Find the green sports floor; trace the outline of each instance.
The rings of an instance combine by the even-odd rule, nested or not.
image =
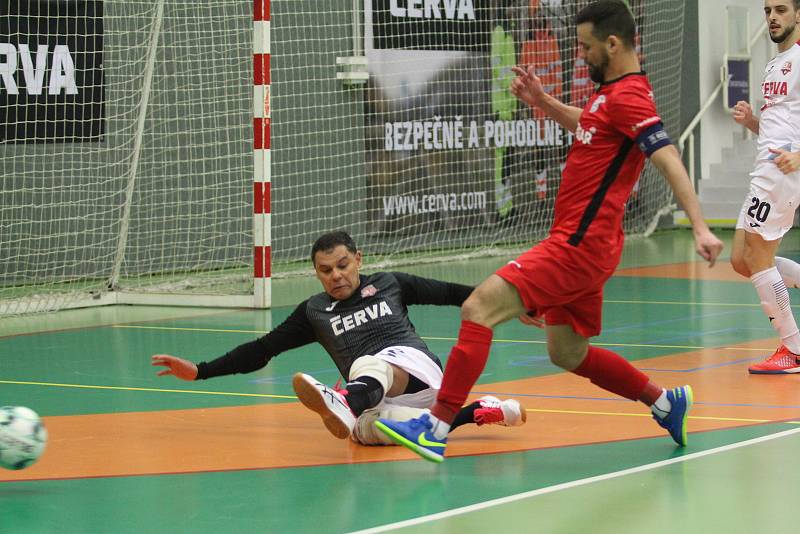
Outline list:
[[[283,533],[325,532],[626,533],[798,533],[794,510],[800,478],[793,461],[800,449],[800,376],[750,376],[746,366],[769,355],[778,343],[749,282],[733,274],[725,259],[714,270],[700,264],[693,251],[690,231],[677,230],[629,240],[620,270],[607,284],[603,334],[594,341],[623,355],[665,387],[691,383],[695,393],[688,447],[680,450],[650,418],[645,407],[614,396],[549,364],[542,331],[511,322],[497,329],[489,364],[472,394],[517,398],[528,413],[523,427],[462,427],[452,434],[444,464],[426,463],[399,447],[364,447],[330,436],[316,415],[305,410],[292,394],[291,376],[301,370],[332,384],[339,376],[319,346],[309,346],[279,356],[261,371],[195,383],[157,376],[149,361],[153,353],[168,353],[196,360],[211,359],[269,330],[293,310],[289,305],[264,312],[178,308],[108,307],[0,320],[0,405],[26,405],[41,414],[50,433],[47,451],[36,465],[22,471],[0,471],[0,533],[256,532]],[[459,326],[456,308],[412,307],[411,318],[434,351],[445,359]],[[492,258],[461,264],[397,269],[447,280],[476,283],[510,258]],[[278,303],[297,302],[318,289],[313,280],[275,281],[274,289]],[[800,233],[789,233],[780,253],[800,259]],[[790,292],[798,310],[800,292]],[[731,234],[725,233],[727,258]]]

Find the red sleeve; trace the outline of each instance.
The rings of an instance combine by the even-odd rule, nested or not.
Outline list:
[[[612,125],[625,136],[635,140],[645,131],[655,125],[663,122],[657,112],[652,91],[647,87],[636,85],[630,85],[623,88],[610,100],[609,113],[612,118]]]

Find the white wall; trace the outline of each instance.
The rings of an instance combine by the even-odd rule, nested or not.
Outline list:
[[[699,0],[698,5],[700,35],[696,36],[699,40],[699,66],[701,107],[720,81],[720,67],[726,52],[725,27],[727,17],[726,6],[742,6],[750,8],[750,36],[752,37],[765,21],[762,0]],[[722,147],[731,147],[734,134],[742,136],[744,129],[735,123],[728,112],[723,109],[723,102],[721,93],[703,119],[700,125],[702,137],[701,159],[702,163],[701,178],[709,178],[709,168],[711,164],[720,163]],[[760,89],[760,84],[766,63],[775,55],[776,49],[765,33],[752,48],[751,75],[751,102],[756,110],[763,104]]]

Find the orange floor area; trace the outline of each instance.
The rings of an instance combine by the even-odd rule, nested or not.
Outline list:
[[[713,267],[709,267],[708,263],[704,261],[668,264],[646,267],[641,267],[621,269],[615,272],[614,276],[642,277],[673,278],[700,280],[733,281],[738,282],[750,282],[747,278],[735,272],[727,260],[723,260],[716,263]]]
[[[401,447],[366,447],[333,438],[325,429],[317,416],[297,403],[277,403],[239,407],[52,417],[44,418],[51,436],[47,451],[37,464],[23,471],[0,471],[0,480],[25,480],[119,476],[273,468],[410,459],[418,458]],[[498,392],[506,396],[517,396],[528,412],[528,424],[518,428],[464,426],[453,433],[448,448],[448,457],[655,437],[663,437],[664,447],[673,447],[672,442],[651,419],[645,407],[638,403],[621,401],[581,378],[566,372],[554,375],[476,386],[476,390]],[[772,347],[773,340],[758,340],[722,349],[709,349],[637,361],[664,388],[689,383],[694,387],[696,405],[692,412],[690,427],[692,432],[779,421],[800,419],[800,406],[793,405],[800,382],[799,376],[748,376],[745,362],[726,364],[760,356],[761,352],[747,349]]]

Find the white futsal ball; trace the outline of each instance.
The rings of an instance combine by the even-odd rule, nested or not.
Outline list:
[[[47,439],[47,432],[37,413],[27,407],[11,406],[2,406],[0,410],[0,467],[13,470],[23,469],[34,463],[40,456],[44,450]]]

